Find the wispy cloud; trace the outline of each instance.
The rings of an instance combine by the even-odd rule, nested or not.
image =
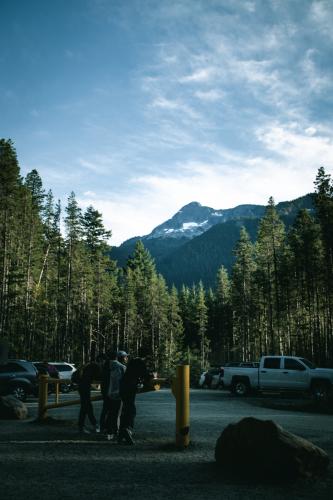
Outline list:
[[[275,124],[264,129],[258,131],[258,139],[263,142],[268,151],[272,151],[280,157],[282,157],[288,166],[296,168],[311,168],[318,167],[323,164],[330,168],[333,168],[333,130],[331,136],[317,134],[316,128],[312,126],[302,129],[299,124],[295,123],[288,126],[283,126],[280,124]]]
[[[0,115],[4,117],[4,133],[11,137],[14,131],[25,152],[24,164],[39,169],[46,185],[67,195],[72,189],[78,193],[83,206],[93,205],[102,212],[108,228],[113,229],[113,244],[134,235],[147,233],[186,203],[195,200],[215,208],[226,208],[243,203],[264,203],[271,194],[279,201],[293,198],[312,190],[317,168],[323,164],[330,173],[333,169],[332,139],[333,51],[333,4],[331,0],[285,1],[267,0],[211,0],[186,0],[114,2],[93,0],[80,12],[82,24],[77,22],[77,10],[68,5],[65,15],[74,31],[58,40],[55,52],[53,39],[46,36],[44,59],[33,43],[23,44],[21,37],[12,57],[18,71],[0,94]],[[25,33],[38,33],[38,26],[33,24]],[[13,31],[10,46],[10,52],[16,39]],[[27,82],[20,83],[21,74],[27,75]],[[3,29],[11,31],[10,23]]]
[[[214,78],[216,74],[216,69],[211,67],[207,67],[209,68],[201,68],[196,70],[191,74],[186,76],[180,77],[179,82],[184,84],[189,83],[208,83],[215,79]]]
[[[196,91],[194,94],[197,98],[203,101],[209,102],[213,102],[221,100],[226,94],[220,90],[216,89],[211,89],[207,91],[201,90]]]
[[[306,81],[311,91],[318,93],[333,86],[332,79],[326,74],[322,71],[316,62],[316,56],[319,56],[318,50],[312,48],[307,50],[304,58],[301,64]]]

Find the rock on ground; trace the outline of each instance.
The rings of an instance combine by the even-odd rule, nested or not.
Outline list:
[[[26,405],[21,401],[12,395],[0,397],[0,419],[18,419],[20,420],[28,418],[28,409]]]
[[[315,477],[326,471],[329,463],[329,458],[326,452],[309,441],[287,431],[271,420],[261,420],[251,417],[246,417],[237,423],[228,425],[217,440],[215,451],[215,459],[222,472],[234,474],[239,477],[248,476],[265,479],[274,477],[282,480],[297,477]]]

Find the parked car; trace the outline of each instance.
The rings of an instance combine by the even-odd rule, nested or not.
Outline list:
[[[74,364],[65,362],[49,362],[49,364],[53,366],[58,371],[59,377],[60,379],[64,379],[71,380],[71,378],[73,374],[76,370],[76,368]],[[62,384],[61,383],[60,388],[61,392],[66,393],[73,389],[71,382],[67,382]]]
[[[38,361],[34,361],[33,363],[35,366],[39,374],[43,374],[48,375],[53,378],[60,378],[58,370],[53,366],[49,363],[45,361],[42,362]]]
[[[36,368],[33,363],[25,360],[10,359],[4,364],[0,364],[0,394],[5,395],[13,394],[13,395],[22,401],[25,401],[28,395],[38,395],[38,373]]]
[[[220,387],[223,387],[223,371],[224,373],[223,367],[213,367],[203,372],[201,375],[199,379],[199,387],[204,388],[206,387],[212,389],[216,389]]]
[[[75,365],[70,363],[64,362],[38,362],[37,360],[34,364],[39,372],[40,373],[48,374],[51,378],[67,379],[71,379],[72,374],[76,371]],[[60,384],[60,388],[61,392],[66,393],[70,391],[73,385],[69,382],[65,382],[67,383]],[[54,384],[50,384],[51,391],[54,391]]]

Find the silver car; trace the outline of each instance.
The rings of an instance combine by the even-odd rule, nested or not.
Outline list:
[[[47,364],[51,365],[57,369],[59,375],[59,379],[71,379],[72,375],[76,370],[76,366],[72,363],[62,362],[50,362]],[[60,388],[61,392],[66,393],[70,391],[71,389],[71,384],[72,383],[68,382],[60,385]]]

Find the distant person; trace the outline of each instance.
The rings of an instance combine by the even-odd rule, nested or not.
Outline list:
[[[92,432],[85,425],[86,416],[87,417],[95,431],[95,432],[99,432],[100,430],[99,426],[95,417],[91,400],[91,385],[93,381],[100,379],[101,375],[101,367],[99,363],[95,362],[91,362],[86,365],[80,370],[80,377],[78,381],[78,390],[80,397],[80,408],[78,422],[79,432],[89,434]]]
[[[37,368],[39,376],[40,375],[47,375],[51,378],[59,379],[60,378],[59,373],[56,367],[45,360],[41,361],[43,362],[37,364]],[[56,388],[56,385],[52,383],[49,383],[48,386],[49,393],[55,392]]]
[[[110,354],[109,358],[105,363],[103,368],[101,389],[103,397],[103,407],[100,421],[101,429],[106,431],[108,440],[114,440],[118,437],[119,419],[119,415],[122,402],[120,396],[120,384],[126,370],[126,365],[128,358],[126,351],[115,351]]]
[[[136,411],[135,400],[139,383],[144,383],[153,378],[153,374],[149,372],[143,359],[139,358],[129,360],[126,371],[120,383],[120,394],[123,406],[122,407],[120,422],[120,428],[118,438],[118,442],[123,442],[124,440],[127,444],[134,445],[133,433]]]
[[[213,376],[208,370],[205,374],[204,384],[203,385],[210,389],[212,384]]]

